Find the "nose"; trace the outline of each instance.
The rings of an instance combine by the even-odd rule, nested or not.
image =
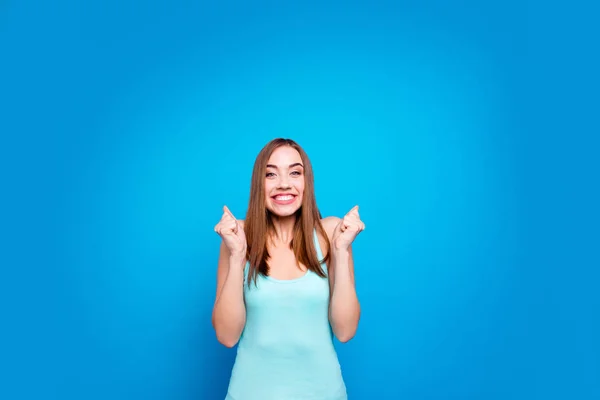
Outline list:
[[[282,176],[278,183],[278,188],[283,189],[288,189],[292,186],[289,183],[288,178],[284,176]]]

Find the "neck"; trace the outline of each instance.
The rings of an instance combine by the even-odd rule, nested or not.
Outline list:
[[[274,230],[271,236],[271,242],[275,245],[282,245],[280,244],[288,245],[292,241],[293,235],[293,230],[296,219],[295,215],[284,217],[280,217],[275,215],[271,215],[271,219],[273,224],[273,228]]]

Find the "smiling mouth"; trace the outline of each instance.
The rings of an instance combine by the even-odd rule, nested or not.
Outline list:
[[[293,195],[277,195],[272,197],[278,201],[288,201],[293,199],[296,197]]]
[[[283,195],[280,195],[272,196],[274,203],[281,205],[286,205],[290,204],[294,202],[296,197],[295,195],[287,194]]]

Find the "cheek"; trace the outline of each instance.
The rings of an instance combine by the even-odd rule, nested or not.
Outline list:
[[[265,192],[268,198],[270,192],[273,188],[273,183],[267,180],[266,180],[264,185],[265,191]]]

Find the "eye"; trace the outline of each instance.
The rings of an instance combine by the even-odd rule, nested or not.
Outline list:
[[[301,172],[299,171],[293,171],[291,174],[295,176],[300,176],[301,174]]]
[[[275,175],[273,172],[267,172],[266,175],[266,177],[271,177]]]

